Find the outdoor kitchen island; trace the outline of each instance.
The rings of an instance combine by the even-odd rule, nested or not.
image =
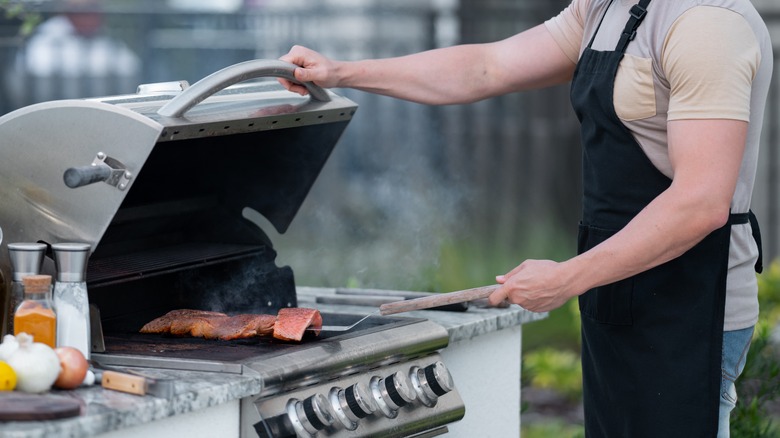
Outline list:
[[[485,310],[474,306],[466,312],[423,311],[373,317],[378,305],[323,304],[316,296],[335,295],[338,290],[297,288],[292,266],[277,266],[277,253],[269,235],[286,233],[357,108],[356,102],[307,82],[308,96],[288,92],[274,78],[294,79],[295,64],[259,58],[226,67],[190,85],[185,81],[141,85],[137,94],[44,102],[0,116],[0,138],[15,149],[0,159],[0,174],[8,184],[0,184],[0,225],[7,242],[78,243],[91,245],[85,276],[92,319],[91,358],[96,369],[125,371],[148,395],[138,396],[93,386],[70,391],[53,391],[18,403],[24,393],[0,394],[0,437],[173,436],[308,438],[417,438],[438,436],[452,426],[452,436],[511,436],[519,432],[521,324],[538,317],[516,308]],[[288,307],[318,307],[325,325],[349,326],[367,315],[371,316],[349,331],[326,331],[293,343],[262,335],[219,340],[139,331],[145,324],[173,310],[211,310],[234,316],[250,314],[274,315]],[[8,251],[0,251],[0,272],[15,272]],[[43,262],[37,271],[50,275],[58,274],[56,264]],[[116,374],[102,383],[116,382]]]
[[[144,373],[164,379],[172,379],[175,395],[169,399],[134,395],[103,389],[97,385],[72,391],[52,391],[49,395],[76,399],[81,405],[81,414],[71,418],[43,421],[0,422],[0,437],[75,437],[98,436],[110,438],[129,437],[231,437],[252,436],[241,430],[242,411],[253,408],[252,400],[263,388],[262,380],[248,371],[242,374],[143,368]],[[523,324],[544,318],[546,314],[535,314],[514,306],[503,309],[491,309],[472,306],[466,312],[416,311],[402,316],[428,319],[444,327],[449,335],[449,344],[440,353],[452,376],[455,387],[465,402],[466,414],[462,420],[448,425],[450,437],[504,437],[519,436],[520,420],[520,373],[521,333]],[[298,288],[299,306],[319,308],[322,312],[341,312],[353,314],[367,314],[375,311],[373,307],[325,304],[315,303],[315,297],[334,293],[332,289]]]

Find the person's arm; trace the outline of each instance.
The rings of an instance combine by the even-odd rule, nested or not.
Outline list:
[[[505,285],[488,298],[491,303],[497,304],[506,299],[529,310],[542,312],[557,308],[573,297],[581,294],[594,287],[611,283],[645,271],[681,255],[709,234],[727,222],[739,172],[747,134],[747,122],[723,119],[669,121],[668,126],[668,140],[674,176],[671,186],[656,198],[618,233],[587,252],[561,263],[545,260],[527,260],[507,274],[496,279]]]
[[[348,87],[425,104],[446,104],[467,103],[512,92],[543,87],[563,83],[571,79],[575,65],[563,52],[544,25],[540,25],[501,41],[483,44],[462,45],[432,50],[395,58],[354,61],[335,61],[304,47],[296,46],[280,59],[301,66],[295,70],[296,79],[303,82],[312,82],[323,87]],[[304,87],[285,80],[279,80],[285,87],[301,94],[308,93]]]

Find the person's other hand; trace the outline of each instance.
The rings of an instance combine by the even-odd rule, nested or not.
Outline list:
[[[496,305],[505,300],[534,312],[544,312],[553,310],[561,306],[573,296],[567,289],[562,270],[561,264],[548,260],[526,260],[507,274],[497,276],[496,281],[503,285],[487,298],[491,305]]]
[[[336,87],[338,84],[334,71],[336,66],[335,62],[315,51],[302,46],[297,45],[292,47],[288,53],[280,58],[280,60],[300,66],[294,70],[294,77],[301,82],[312,82],[321,87],[326,88]],[[282,78],[278,78],[279,82],[288,90],[303,95],[307,95],[308,91],[304,86]]]

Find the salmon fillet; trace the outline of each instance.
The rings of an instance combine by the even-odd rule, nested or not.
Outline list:
[[[229,316],[225,313],[187,309],[177,309],[170,312],[148,323],[141,328],[140,332],[150,334],[169,334],[179,336],[187,336],[226,340],[241,339],[271,335],[276,319],[276,315],[250,314],[242,314]]]
[[[198,316],[186,317],[172,321],[170,327],[170,334],[180,336],[204,337],[204,334],[213,332],[216,325],[220,324],[220,320],[230,318],[227,315],[223,316]]]
[[[276,319],[275,315],[252,314],[241,314],[225,318],[216,320],[212,330],[203,332],[202,337],[209,339],[215,339],[226,340],[243,339],[271,334],[273,330],[274,323]]]
[[[190,318],[199,317],[226,317],[227,315],[223,313],[190,309],[177,309],[169,312],[164,315],[153,320],[143,326],[140,330],[141,333],[163,334],[167,334],[171,333],[171,324],[177,321],[181,322]],[[183,330],[182,324],[177,323],[177,330]]]
[[[277,339],[289,341],[301,341],[305,332],[308,327],[322,327],[322,320],[320,312],[316,309],[302,308],[283,308],[279,310],[273,329],[273,337]]]

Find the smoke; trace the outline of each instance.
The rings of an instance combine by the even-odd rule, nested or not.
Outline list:
[[[461,231],[461,208],[469,192],[457,182],[446,177],[437,166],[436,156],[441,155],[442,139],[437,136],[426,107],[385,98],[358,95],[350,97],[359,101],[360,108],[285,236],[270,236],[279,254],[278,263],[290,265],[296,274],[296,284],[310,286],[350,286],[404,289],[421,289],[432,283],[431,274],[439,265],[441,246]],[[406,116],[398,121],[399,113]],[[398,125],[408,129],[399,130]]]

